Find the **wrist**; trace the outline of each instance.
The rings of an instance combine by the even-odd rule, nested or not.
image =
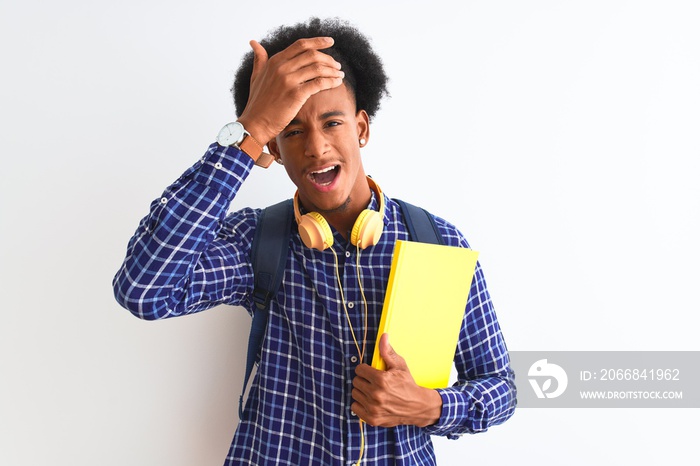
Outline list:
[[[269,131],[266,130],[266,126],[258,121],[259,120],[252,119],[243,114],[237,121],[242,124],[248,133],[257,141],[263,146],[264,146],[272,139],[277,135],[275,134],[271,135]]]
[[[423,409],[421,410],[419,422],[415,423],[418,427],[425,427],[436,424],[440,419],[442,412],[442,398],[438,391],[422,387],[423,389]]]
[[[271,163],[275,158],[263,151],[265,144],[259,141],[249,130],[244,123],[239,120],[234,122],[226,124],[220,131],[217,137],[217,142],[222,146],[234,146],[246,154],[254,160],[255,164],[267,169]]]

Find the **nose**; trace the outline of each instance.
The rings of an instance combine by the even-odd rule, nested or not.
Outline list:
[[[308,157],[319,157],[325,154],[329,150],[329,145],[323,131],[314,129],[307,131],[305,143],[305,155]]]

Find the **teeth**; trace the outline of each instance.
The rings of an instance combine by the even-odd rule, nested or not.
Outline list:
[[[332,166],[325,169],[313,172],[311,173],[314,174],[321,174],[335,169],[336,167],[337,166]]]
[[[331,184],[333,180],[321,183],[318,178],[324,174],[338,169],[338,165],[334,165],[336,166],[331,166],[321,170],[310,172],[308,176],[311,181],[321,186],[327,186]]]

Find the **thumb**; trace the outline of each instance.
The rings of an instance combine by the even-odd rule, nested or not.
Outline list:
[[[267,63],[268,59],[268,54],[264,47],[255,40],[251,40],[250,45],[253,51],[254,55],[254,59],[253,68],[251,76],[251,83],[255,80],[258,74],[260,73]]]
[[[380,355],[384,361],[386,366],[386,370],[408,370],[407,365],[403,357],[396,353],[389,342],[389,335],[385,332],[380,339],[379,345]]]

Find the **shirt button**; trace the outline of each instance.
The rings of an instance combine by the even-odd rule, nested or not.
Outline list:
[[[350,251],[346,251],[345,254],[345,256],[349,258],[351,256],[351,252]]]
[[[164,205],[167,203],[167,199],[166,197],[162,197],[160,200],[160,203]]]
[[[215,165],[215,168],[218,169],[222,169],[223,167],[223,165],[219,162],[218,161]]]
[[[355,412],[353,411],[352,411],[349,413],[353,416],[357,416]]]
[[[348,304],[348,308],[350,308],[350,309],[354,308],[354,304],[353,302],[349,302]]]
[[[359,359],[355,356],[352,356],[350,359],[352,363],[356,363],[358,360]]]

